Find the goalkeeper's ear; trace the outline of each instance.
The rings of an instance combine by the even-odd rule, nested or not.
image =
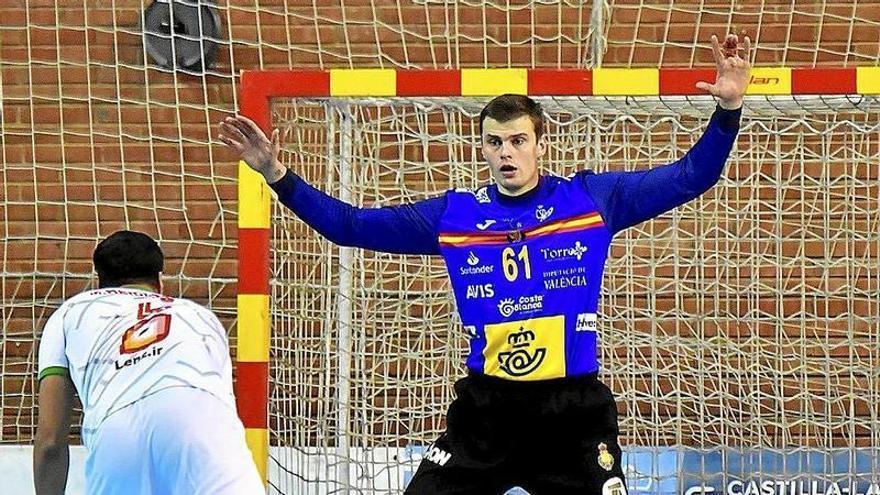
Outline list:
[[[547,147],[547,143],[545,135],[541,135],[537,140],[537,158],[542,158],[546,151]]]

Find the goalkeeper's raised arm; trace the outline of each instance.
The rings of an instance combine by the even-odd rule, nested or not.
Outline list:
[[[675,162],[652,169],[632,172],[611,172],[596,174],[588,171],[580,173],[579,177],[595,200],[609,230],[614,233],[652,218],[694,199],[712,187],[720,178],[738,132],[744,94],[749,82],[750,65],[747,59],[751,48],[750,38],[745,37],[743,42],[744,58],[738,52],[739,40],[735,34],[729,34],[722,46],[713,34],[711,41],[717,71],[715,83],[699,82],[696,86],[717,98],[718,105],[704,133],[693,147],[680,159]]]
[[[358,208],[330,196],[311,186],[296,174],[286,168],[278,159],[280,149],[278,129],[273,130],[270,139],[252,120],[240,115],[225,119],[220,125],[219,139],[238,154],[251,168],[261,174],[278,195],[279,200],[307,224],[329,240],[338,245],[359,247],[384,252],[406,254],[439,254],[438,229],[440,219],[446,207],[446,197],[441,196],[414,203],[380,208]]]

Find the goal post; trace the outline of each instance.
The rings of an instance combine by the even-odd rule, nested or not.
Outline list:
[[[880,343],[875,334],[880,317],[877,300],[880,205],[876,164],[880,127],[877,123],[880,67],[802,69],[754,67],[740,137],[721,182],[701,199],[620,235],[613,245],[602,296],[605,326],[601,329],[604,377],[621,403],[621,440],[631,448],[630,483],[644,474],[658,488],[674,478],[678,488],[714,483],[721,471],[699,455],[720,449],[746,475],[753,465],[741,460],[760,448],[783,457],[816,449],[864,480],[880,478],[878,460],[865,452],[878,448],[876,401],[880,393],[877,365]],[[462,376],[465,342],[440,262],[427,257],[402,257],[335,247],[307,229],[274,201],[261,176],[239,164],[239,276],[236,395],[252,452],[262,474],[277,493],[399,493],[417,464],[422,448],[441,432],[454,378]],[[282,128],[283,161],[316,187],[361,207],[420,200],[453,187],[473,187],[489,182],[488,173],[478,165],[476,116],[490,97],[509,92],[527,94],[542,102],[548,117],[549,150],[541,171],[564,176],[587,167],[598,171],[642,169],[679,159],[699,136],[715,104],[693,86],[700,80],[713,80],[714,69],[513,69],[436,70],[370,69],[315,71],[245,71],[240,78],[240,111],[266,131]],[[667,462],[700,464],[679,477],[660,468]],[[794,479],[813,479],[792,460],[786,472]],[[852,458],[851,469],[834,460],[845,453]],[[664,447],[679,448],[670,462]]]

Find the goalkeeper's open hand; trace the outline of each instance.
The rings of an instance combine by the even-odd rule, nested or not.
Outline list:
[[[712,47],[717,68],[716,79],[714,84],[701,81],[696,84],[698,88],[706,91],[719,99],[719,105],[723,108],[733,110],[742,106],[743,96],[750,82],[750,66],[749,59],[751,51],[751,42],[748,36],[743,37],[743,55],[739,54],[739,41],[737,35],[731,33],[727,37],[722,48],[715,34],[711,37]]]
[[[239,157],[253,169],[262,175],[269,184],[276,182],[282,178],[286,172],[286,168],[278,160],[280,148],[278,129],[273,130],[270,140],[258,125],[248,118],[241,115],[237,115],[233,117],[227,117],[219,124],[219,140],[237,153]]]

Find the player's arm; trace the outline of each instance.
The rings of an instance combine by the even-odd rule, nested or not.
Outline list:
[[[63,494],[67,479],[69,460],[68,435],[70,426],[74,387],[69,375],[69,365],[65,350],[66,345],[63,325],[64,315],[64,306],[53,313],[44,326],[40,342],[38,361],[39,377],[38,422],[33,451],[34,482],[37,495],[54,494]]]
[[[45,376],[40,380],[38,405],[39,411],[37,431],[34,443],[33,458],[34,484],[36,495],[63,495],[66,485],[69,466],[69,454],[68,437],[71,421],[71,414],[74,391],[74,387],[67,373],[58,373]]]
[[[608,227],[615,232],[655,217],[697,197],[713,186],[720,178],[738,132],[743,99],[749,80],[749,64],[747,60],[751,42],[747,36],[744,40],[745,60],[737,52],[738,40],[735,34],[727,37],[723,51],[716,37],[712,36],[712,45],[717,67],[716,81],[712,84],[700,82],[696,85],[718,98],[718,105],[704,133],[694,146],[678,161],[649,170],[633,172],[619,172],[594,175],[586,174],[581,175],[590,194],[595,199]]]
[[[269,139],[253,121],[243,116],[227,117],[220,125],[219,139],[236,153],[253,169],[261,174],[278,195],[280,201],[295,213],[299,218],[329,240],[339,245],[358,247],[385,252],[408,254],[439,254],[438,231],[440,219],[446,207],[445,195],[414,203],[382,208],[358,208],[330,196],[314,188],[284,166],[277,158],[280,150],[279,132],[276,128]]]

